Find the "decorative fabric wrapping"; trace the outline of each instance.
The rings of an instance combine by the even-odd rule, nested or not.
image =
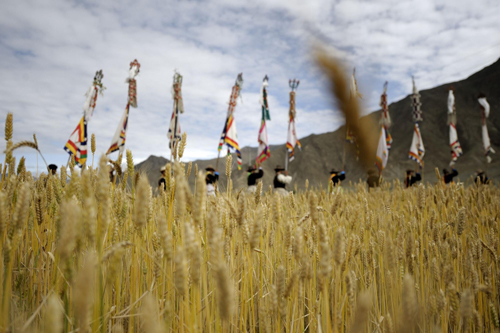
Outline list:
[[[129,93],[128,91],[129,97],[129,105],[135,108],[137,108],[137,84],[135,79],[131,79],[129,82]]]
[[[93,115],[96,104],[97,99],[99,92],[102,96],[104,90],[107,89],[102,85],[102,81],[103,75],[102,70],[96,72],[92,85],[90,86],[85,94],[86,98],[83,107],[83,113],[86,121],[88,122]]]
[[[237,99],[240,95],[241,90],[243,82],[242,74],[241,72],[238,76],[234,86],[233,86],[230,98],[227,116],[223,130],[221,136],[219,143],[218,150],[220,151],[225,143],[229,149],[233,149],[236,153],[237,157],[238,169],[241,170],[242,160],[240,149],[238,143],[237,135],[236,124],[234,120],[234,111],[237,103]]]
[[[135,108],[137,107],[137,84],[135,78],[140,72],[140,64],[136,59],[130,63],[129,75],[124,82],[129,84],[128,93],[127,104],[111,142],[110,146],[106,154],[108,155],[116,151],[123,153],[125,147],[127,128],[128,130],[129,114],[130,108],[131,106]]]
[[[258,141],[259,144],[257,156],[257,164],[260,164],[268,158],[270,157],[270,153],[268,143],[268,137],[267,133],[266,120],[270,120],[270,115],[268,103],[267,98],[267,92],[268,80],[266,75],[263,82],[261,90],[261,99],[260,104],[261,102],[262,116],[261,125],[259,130]]]
[[[419,164],[420,168],[422,168],[422,161],[425,154],[425,150],[420,131],[418,124],[418,122],[415,122],[413,137],[409,153],[409,158],[415,161]]]
[[[420,95],[417,88],[415,84],[414,78],[412,76],[413,91],[412,98],[411,96],[412,101],[413,119],[416,122],[423,121],[421,106],[422,105],[420,101]]]
[[[461,146],[458,140],[457,130],[456,129],[455,125],[450,123],[450,133],[449,131],[450,142],[452,161],[452,162],[456,162],[457,160],[463,153]]]
[[[386,133],[386,129],[383,125],[381,128],[377,150],[376,159],[376,166],[379,170],[379,174],[381,174],[382,170],[386,167],[389,155],[389,149],[387,145],[387,141],[386,139],[387,135]]]
[[[387,149],[390,150],[392,145],[392,137],[389,131],[389,128],[392,124],[388,108],[387,99],[387,90],[388,82],[385,82],[384,87],[383,94],[381,95],[380,102],[381,110],[380,125],[384,127],[385,131],[385,137]]]
[[[487,101],[485,96],[480,96],[478,99],[482,112],[481,111],[482,119],[482,134],[483,146],[485,154],[487,161],[487,163],[491,163],[492,159],[490,155],[495,153],[495,151],[491,146],[490,140],[487,127],[486,120],[489,116],[490,112],[490,106],[488,102]]]
[[[297,137],[295,119],[296,119],[295,100],[295,92],[291,90],[290,95],[290,99],[289,120],[289,124],[287,136],[287,142],[286,146],[288,150],[289,156],[289,162],[294,161],[294,151],[296,144],[301,149],[301,145]]]
[[[87,122],[84,115],[81,119],[76,128],[72,133],[69,139],[64,148],[64,149],[70,156],[73,155],[77,166],[81,167],[85,164],[87,157]]]
[[[130,105],[128,103],[122,116],[118,127],[113,137],[111,145],[106,154],[108,155],[119,150],[122,154],[125,146],[126,136],[129,114]]]
[[[136,58],[134,61],[130,63],[129,76],[126,80],[126,83],[129,83],[128,100],[128,102],[132,107],[137,108],[137,83],[135,79],[135,78],[138,74],[140,71],[140,65]]]
[[[169,142],[169,146],[172,150],[181,138],[181,127],[179,121],[179,114],[184,113],[183,103],[181,90],[182,84],[182,77],[178,72],[174,76],[173,84],[171,89],[172,97],[174,101],[174,105],[170,123],[168,134]]]
[[[452,89],[449,90],[447,107],[448,111],[448,123],[450,127],[449,134],[451,153],[451,164],[455,163],[458,159],[463,153],[461,146],[458,140],[458,136],[456,128],[457,118],[456,114],[455,101],[454,93]]]
[[[448,110],[448,124],[451,124],[456,125],[457,120],[456,117],[455,99],[454,95],[453,90],[449,90],[447,106]]]
[[[85,92],[86,99],[84,103],[83,108],[84,116],[87,121],[93,116],[93,114],[96,104],[96,102],[98,94],[98,89],[93,83],[88,89],[86,93]]]

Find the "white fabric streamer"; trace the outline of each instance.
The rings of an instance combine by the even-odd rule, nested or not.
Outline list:
[[[384,127],[382,127],[380,133],[377,151],[376,158],[376,165],[378,169],[380,174],[387,164],[389,156],[389,151],[387,146],[386,131]]]
[[[425,154],[425,150],[421,134],[419,128],[417,121],[415,124],[414,130],[413,137],[409,153],[409,158],[415,161],[419,164],[420,168],[422,168],[422,161]]]
[[[483,146],[487,162],[487,163],[491,163],[492,159],[489,155],[495,153],[495,151],[491,146],[490,140],[487,127],[486,120],[489,116],[490,112],[490,106],[486,99],[486,97],[482,97],[478,99],[478,101],[481,106],[482,110],[482,134]]]

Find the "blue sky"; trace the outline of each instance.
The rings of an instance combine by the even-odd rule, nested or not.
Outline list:
[[[183,93],[185,112],[181,119],[182,130],[189,134],[185,160],[215,157],[231,90],[238,73],[243,72],[244,86],[235,114],[240,146],[256,146],[260,117],[259,94],[262,78],[267,74],[269,78],[268,94],[272,120],[268,124],[270,144],[284,143],[286,139],[288,104],[288,78],[298,78],[301,82],[296,96],[298,137],[331,131],[342,125],[343,120],[328,96],[324,79],[313,61],[312,48],[319,42],[325,42],[334,55],[343,59],[349,72],[356,65],[358,83],[366,112],[377,110],[384,80],[389,80],[388,102],[399,100],[411,91],[411,75],[415,75],[420,90],[466,77],[498,59],[500,52],[500,2],[496,0],[466,1],[391,1],[336,0],[332,1],[258,0],[241,2],[225,0],[203,1],[9,1],[2,4],[0,19],[0,124],[3,130],[6,112],[14,112],[14,141],[29,139],[36,133],[42,151],[50,163],[65,164],[68,156],[62,148],[81,117],[84,94],[91,83],[96,70],[103,69],[106,91],[98,99],[94,115],[88,125],[88,132],[97,134],[97,153],[106,152],[126,104],[128,64],[137,57],[142,69],[137,78],[138,109],[131,109],[126,147],[132,149],[136,163],[152,154],[170,156],[166,135],[172,110],[171,84],[175,69],[184,76]],[[36,171],[36,154],[28,149],[19,149],[15,156],[25,155],[29,170]],[[1,139],[0,150],[5,150],[5,142]]]

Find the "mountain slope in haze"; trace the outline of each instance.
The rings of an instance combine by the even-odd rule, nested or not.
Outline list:
[[[449,127],[447,123],[447,98],[450,87],[455,88],[455,102],[457,114],[457,133],[464,153],[458,160],[456,167],[461,181],[467,180],[478,169],[486,170],[490,178],[496,180],[500,179],[500,59],[491,65],[463,80],[420,91],[424,121],[419,124],[425,148],[423,176],[425,181],[435,182],[436,178],[434,168],[438,167],[440,171],[448,167],[451,157],[449,142]],[[294,161],[289,164],[289,173],[294,179],[289,189],[305,187],[305,180],[309,180],[310,186],[325,188],[328,184],[329,171],[333,168],[338,169],[342,168],[342,159],[344,144],[347,148],[345,168],[348,181],[356,182],[360,179],[366,180],[366,171],[357,163],[354,145],[345,144],[345,126],[335,131],[318,135],[313,135],[300,139],[302,150],[296,152]],[[412,138],[414,125],[412,118],[410,94],[401,100],[388,105],[393,124],[390,130],[393,140],[392,148],[389,153],[388,165],[382,175],[387,180],[399,179],[403,181],[406,169],[415,169],[415,162],[408,159],[408,153]],[[492,147],[499,153],[492,155],[493,162],[486,166],[481,133],[481,111],[477,98],[480,93],[485,93],[491,108],[490,116],[487,122]],[[243,171],[237,171],[236,157],[233,153],[232,181],[235,189],[246,187],[247,166],[255,160],[257,148],[245,147],[241,149],[243,161]],[[278,164],[283,166],[285,162],[285,145],[271,146],[271,157],[263,163],[264,175],[264,189],[271,185],[274,175],[274,167]],[[168,160],[152,156],[138,166],[147,173],[152,185],[156,186],[160,167]],[[219,159],[220,187],[224,189],[227,182],[225,174],[225,156]],[[216,166],[216,159],[194,161],[201,171],[209,165]],[[367,115],[378,123],[380,110]],[[192,185],[195,179],[192,173],[189,180]],[[297,125],[300,132],[300,121]]]

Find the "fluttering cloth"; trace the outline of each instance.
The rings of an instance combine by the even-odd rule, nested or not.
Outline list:
[[[120,120],[110,145],[106,154],[108,155],[116,151],[123,153],[125,147],[126,139],[126,135],[128,127],[130,106],[131,107],[137,108],[137,83],[135,77],[139,74],[140,70],[140,64],[135,58],[130,64],[129,75],[124,82],[129,84],[128,91],[127,104],[123,114]]]
[[[491,146],[490,140],[487,127],[486,120],[489,116],[490,112],[490,106],[486,99],[486,97],[479,97],[478,101],[481,107],[482,113],[482,134],[483,146],[486,158],[488,163],[491,163],[492,159],[490,155],[495,153],[495,151]]]
[[[114,135],[109,149],[106,154],[108,155],[116,151],[120,151],[122,154],[125,146],[127,128],[129,115],[130,104],[128,103],[122,116],[118,127]]]
[[[242,74],[240,73],[238,76],[234,86],[233,86],[230,98],[227,116],[223,130],[221,136],[219,143],[218,150],[220,151],[225,143],[228,148],[232,149],[236,152],[238,169],[241,170],[242,162],[242,158],[240,150],[238,143],[236,124],[234,120],[234,113],[237,102],[237,99],[240,95],[241,90],[243,82]]]
[[[381,129],[378,145],[376,157],[376,165],[379,171],[379,174],[381,174],[382,170],[386,167],[389,155],[389,150],[387,145],[387,141],[386,136],[387,138],[386,130],[384,126],[382,126]]]
[[[267,98],[267,91],[268,81],[267,76],[264,79],[261,90],[261,98],[260,102],[261,104],[262,114],[261,125],[259,130],[258,141],[259,144],[256,162],[260,164],[268,158],[270,157],[270,152],[268,144],[268,137],[267,133],[266,120],[270,120],[270,115],[268,103]]]
[[[84,117],[82,117],[75,130],[74,130],[64,148],[64,149],[70,156],[73,155],[77,166],[81,167],[85,164],[87,157],[87,122]]]
[[[73,155],[77,166],[81,167],[85,164],[87,157],[87,124],[90,120],[93,114],[96,104],[98,94],[102,94],[106,88],[102,85],[103,74],[101,69],[95,73],[92,85],[91,85],[85,94],[86,98],[83,108],[83,115],[76,128],[71,134],[69,139],[63,148],[70,156]]]
[[[451,153],[451,160],[450,165],[454,164],[457,160],[463,153],[461,146],[458,140],[458,136],[456,128],[457,120],[456,110],[455,103],[455,98],[454,93],[452,89],[449,90],[447,105],[448,115],[448,123],[450,127],[449,134]]]
[[[409,158],[417,162],[420,168],[422,168],[422,161],[425,154],[425,150],[423,142],[418,123],[416,121],[415,123],[413,137],[409,153]]]
[[[455,125],[451,124],[450,125],[450,130],[449,134],[450,140],[450,144],[452,160],[453,163],[457,161],[458,157],[460,157],[463,153],[462,149],[458,140],[457,131]]]

